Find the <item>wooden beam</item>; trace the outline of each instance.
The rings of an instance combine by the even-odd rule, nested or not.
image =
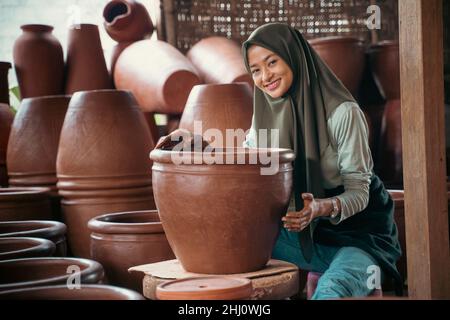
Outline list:
[[[445,162],[445,126],[443,76],[443,23],[442,0],[399,0],[401,93],[403,158],[405,199],[405,214],[409,296],[414,299],[450,299],[450,259]]]

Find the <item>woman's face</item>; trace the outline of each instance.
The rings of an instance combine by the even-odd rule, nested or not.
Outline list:
[[[293,80],[293,74],[291,69],[282,58],[273,52],[263,47],[252,45],[247,52],[247,56],[251,74],[254,82],[257,87],[269,95],[273,98],[278,98],[284,95],[288,91],[292,84]]]

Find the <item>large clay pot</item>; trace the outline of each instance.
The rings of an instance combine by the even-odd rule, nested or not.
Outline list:
[[[52,212],[50,202],[50,190],[47,188],[0,188],[0,221],[34,220],[52,219]]]
[[[362,41],[356,38],[345,36],[334,36],[330,37],[326,37],[309,40],[309,43],[322,59],[342,82],[347,89],[351,92],[354,97],[357,97],[359,86],[360,86],[364,70],[365,62],[365,49]]]
[[[7,149],[10,133],[12,123],[14,119],[14,115],[9,105],[0,103],[0,187],[6,187],[8,184],[8,180],[6,163],[6,159]]]
[[[25,221],[4,221],[0,222],[0,238],[13,237],[29,237],[46,239],[51,241],[56,245],[55,254],[56,256],[63,257],[67,255],[66,232],[67,228],[63,223],[55,221],[46,221],[29,220]]]
[[[66,65],[66,85],[65,90],[66,94],[71,94],[78,91],[104,89],[110,89],[113,87],[112,80],[108,72],[102,47],[99,32],[97,25],[89,24],[82,24],[71,27],[69,31],[67,56]]]
[[[175,257],[169,245],[156,209],[151,211],[142,211],[108,214],[97,217],[89,221],[88,225],[91,232],[91,255],[93,259],[99,262],[104,266],[106,277],[109,283],[133,289],[142,293],[142,274],[128,273],[128,269],[134,266],[174,259]]]
[[[399,45],[397,41],[383,41],[371,47],[369,51],[371,66],[374,77],[379,89],[387,100],[400,99],[400,77],[399,54]]]
[[[114,78],[117,89],[130,90],[135,96],[140,106],[144,111],[166,113],[173,113],[177,114],[182,113],[187,99],[190,92],[193,87],[201,82],[196,70],[188,59],[174,47],[169,44],[162,41],[143,40],[132,44],[124,50],[118,59],[115,68]]]
[[[232,84],[200,85],[194,87],[189,96],[180,124],[180,128],[186,129],[191,132],[194,132],[194,122],[198,121],[202,128],[202,132],[197,133],[203,135],[206,130],[211,129],[219,129],[223,137],[214,137],[215,141],[210,144],[215,147],[234,147],[241,146],[245,138],[245,133],[251,126],[253,111],[253,94],[250,86],[246,83],[234,83]],[[231,136],[226,146],[226,129],[241,129],[240,139],[236,140]],[[230,143],[234,143],[234,145],[227,145]]]
[[[76,285],[76,281],[70,280],[75,277],[76,268],[79,268],[80,283],[85,284],[95,284],[100,282],[103,278],[104,274],[103,267],[96,261],[85,259],[51,257],[37,258],[17,259],[0,261],[0,291],[31,287],[54,285],[66,285],[67,283]]]
[[[174,164],[179,161],[174,151],[153,150],[150,155],[153,161],[153,182],[155,199],[167,238],[175,254],[186,271],[207,274],[229,274],[250,272],[262,269],[269,259],[278,234],[281,218],[286,212],[292,189],[292,163],[295,153],[286,149],[269,149],[274,165],[278,160],[279,168],[270,175],[261,173],[262,164],[260,151],[265,153],[266,149],[235,148],[223,151],[217,150],[214,154],[217,164],[206,157],[206,153],[196,152],[183,152],[186,164]],[[259,154],[258,160],[254,159]]]
[[[59,204],[60,200],[56,186],[56,159],[61,129],[70,100],[70,96],[49,96],[45,97],[23,99],[12,126],[8,147],[7,160],[9,183],[10,187],[46,187],[50,188],[52,197],[52,204],[54,211],[54,217],[59,220],[60,216]]]
[[[155,209],[152,192],[151,173],[151,162],[147,155],[154,145],[143,115],[131,93],[115,90],[76,92],[71,99],[62,130],[57,158],[58,189],[62,199],[61,205],[64,218],[68,228],[69,245],[76,256],[89,257],[90,245],[90,234],[87,224],[90,219],[102,214],[118,212]]]
[[[79,289],[69,289],[66,285],[44,286],[26,288],[4,291],[0,292],[0,300],[146,300],[141,294],[128,289],[106,285],[86,284],[82,284]]]
[[[152,34],[154,28],[150,17],[144,5],[139,2],[132,0],[111,0],[105,7],[103,11],[104,23],[104,27],[111,38],[119,42],[128,42],[141,40]]]
[[[237,82],[246,82],[253,86],[253,81],[246,69],[243,61],[241,49],[238,43],[225,37],[214,36],[203,39],[198,42],[188,51],[187,56],[191,61],[198,71],[205,83],[212,84],[219,84]]]
[[[24,238],[14,237],[6,237],[4,238],[0,238],[0,260],[5,260],[27,258],[52,256],[55,251],[55,244],[51,241],[46,239],[34,238],[30,238],[22,237]]]
[[[7,62],[0,61],[0,104],[5,104],[9,105],[9,87],[8,76],[9,70],[11,67],[11,63]]]
[[[53,27],[45,25],[22,25],[23,34],[15,41],[13,51],[14,65],[20,89],[21,98],[36,97],[41,96],[62,94],[64,90],[64,61],[63,50],[59,41],[51,34]]]

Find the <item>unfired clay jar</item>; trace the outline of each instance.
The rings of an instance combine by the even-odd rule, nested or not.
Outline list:
[[[101,263],[105,269],[105,273],[109,283],[133,289],[142,293],[142,275],[135,273],[129,273],[128,269],[134,266],[174,259],[175,257],[169,245],[160,221],[157,210],[151,211],[140,211],[108,214],[97,217],[89,221],[88,225],[91,232],[91,255],[93,259]]]
[[[234,147],[241,146],[245,138],[244,132],[250,128],[253,112],[253,96],[251,88],[247,83],[235,83],[231,84],[199,85],[194,87],[189,96],[179,127],[194,133],[194,121],[201,122],[202,136],[207,129],[217,129],[221,131],[223,139],[214,136],[215,140],[210,144],[215,147]],[[226,129],[242,129],[241,138],[236,141],[232,140],[230,143],[234,143],[234,145],[226,145]]]
[[[52,256],[55,251],[55,244],[51,241],[46,239],[36,238],[4,237],[6,238],[0,238],[0,260],[5,260],[25,258],[40,257]]]
[[[45,25],[23,25],[21,28],[23,31],[22,35],[15,41],[13,51],[14,65],[20,89],[21,98],[36,97],[41,96],[62,94],[64,90],[64,60],[62,47],[58,40],[51,34],[53,27]]]
[[[114,74],[114,78],[115,84],[118,89],[130,90],[135,96],[141,108],[145,111],[165,113],[182,113],[188,96],[192,88],[201,82],[196,70],[188,59],[174,47],[169,44],[162,41],[142,40],[131,45],[124,50],[117,61]]]
[[[112,80],[108,72],[102,47],[99,32],[97,25],[89,24],[82,24],[72,26],[69,31],[66,65],[66,79],[65,94],[71,94],[78,91],[104,89],[110,89],[113,87]]]
[[[384,95],[387,100],[400,99],[400,77],[399,54],[399,44],[395,41],[383,41],[371,47],[369,51],[372,71],[376,82],[380,90]]]
[[[74,278],[74,273],[79,271],[80,281],[83,284],[95,284],[100,282],[103,278],[104,274],[103,267],[96,261],[85,259],[50,257],[45,258],[35,258],[19,259],[0,261],[0,291],[39,286],[58,285],[76,284],[74,280],[68,280]]]
[[[253,88],[253,81],[251,77],[248,73],[245,67],[242,56],[241,48],[238,43],[225,37],[214,36],[203,39],[198,42],[188,51],[187,56],[196,68],[205,83],[212,84],[217,84],[237,82],[248,82]]]
[[[65,285],[43,286],[17,289],[4,291],[0,292],[0,300],[146,300],[140,293],[127,289],[113,286],[90,284],[82,284],[79,289],[73,290],[70,289]]]
[[[141,40],[152,34],[154,28],[150,17],[144,5],[137,1],[131,0],[111,0],[105,7],[103,13],[105,29],[111,38],[119,42],[125,42]]]
[[[143,115],[131,93],[125,91],[109,90],[76,92],[71,99],[62,130],[57,158],[58,191],[62,197],[61,207],[68,229],[68,237],[71,249],[76,256],[89,257],[90,235],[87,224],[90,219],[105,213],[155,209],[152,192],[151,173],[151,162],[147,155],[154,145]]]
[[[9,87],[8,76],[9,70],[11,67],[11,63],[7,62],[0,61],[0,104],[5,104],[9,105]]]
[[[0,221],[36,220],[45,219],[52,219],[52,213],[50,201],[50,189],[46,188],[0,188]]]
[[[312,47],[352,94],[355,97],[357,97],[358,91],[363,75],[365,63],[365,49],[362,41],[356,38],[344,36],[333,36],[331,37],[326,37],[309,40],[309,42]]]
[[[153,182],[155,199],[167,238],[175,254],[186,271],[207,274],[229,274],[250,272],[262,269],[269,259],[277,237],[282,217],[286,212],[292,189],[292,162],[294,158],[294,151],[283,149],[271,149],[269,154],[272,159],[272,175],[262,174],[262,156],[254,157],[266,149],[240,149],[217,150],[213,155],[217,163],[222,159],[223,163],[245,163],[246,164],[206,164],[215,162],[210,158],[205,158],[205,153],[183,151],[185,162],[193,164],[174,164],[179,160],[174,156],[175,151],[153,150],[150,155],[153,161]],[[277,171],[276,160],[279,164]]]
[[[66,232],[66,227],[63,223],[55,221],[48,221],[44,220],[40,221],[36,220],[28,220],[26,221],[4,221],[0,222],[0,238],[13,237],[29,237],[46,239],[51,241],[56,245],[55,254],[56,256],[63,257],[67,255]]]
[[[8,180],[6,164],[6,159],[7,149],[10,133],[12,123],[14,119],[14,115],[9,105],[0,103],[0,187],[6,187],[8,184]]]

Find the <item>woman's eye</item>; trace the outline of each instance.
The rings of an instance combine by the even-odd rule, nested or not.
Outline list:
[[[257,75],[255,74],[259,73],[259,69],[255,69],[251,71],[252,75]]]
[[[277,60],[273,60],[269,62],[269,66],[271,66],[275,64],[276,64]]]

